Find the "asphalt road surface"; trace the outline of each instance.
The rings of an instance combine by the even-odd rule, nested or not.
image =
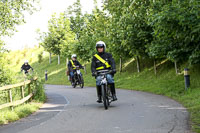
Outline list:
[[[48,97],[47,101],[44,105],[39,111],[28,117],[20,120],[11,124],[0,127],[0,133],[190,133],[190,129],[188,123],[189,115],[186,109],[181,105],[173,100],[163,96],[151,94],[143,92],[124,90],[117,89],[117,93],[118,101],[112,103],[108,110],[105,110],[103,104],[96,103],[96,89],[92,87],[86,87],[82,89],[80,87],[74,88],[69,86],[59,85],[47,85],[45,86],[47,97]]]

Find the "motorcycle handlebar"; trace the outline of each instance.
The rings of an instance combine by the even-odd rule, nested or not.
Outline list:
[[[97,75],[102,75],[111,74],[112,72],[112,70],[101,70],[97,72]]]
[[[83,69],[83,67],[75,66],[77,70],[78,69]]]

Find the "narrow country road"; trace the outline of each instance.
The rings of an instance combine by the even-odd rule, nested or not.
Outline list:
[[[45,87],[48,98],[47,102],[39,111],[28,117],[20,120],[11,124],[0,127],[0,133],[190,133],[188,123],[189,115],[186,109],[181,105],[173,100],[166,97],[142,92],[126,90],[117,90],[118,101],[111,103],[111,107],[107,110],[104,109],[103,104],[96,103],[96,89],[92,87],[86,87],[82,89],[78,87],[75,89],[69,86],[59,85],[46,85]]]

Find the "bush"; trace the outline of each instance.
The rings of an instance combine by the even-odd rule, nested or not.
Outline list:
[[[46,98],[44,88],[44,80],[43,80],[37,75],[38,74],[34,72],[29,74],[28,74],[26,78],[28,80],[32,80],[31,86],[31,88],[34,94],[34,98],[33,99],[37,102],[44,102]],[[32,79],[36,79],[34,78],[37,77],[37,80],[34,80]]]
[[[44,89],[44,81],[40,78],[38,78],[36,82],[34,84],[35,95],[34,96],[34,100],[40,102],[44,102],[46,99],[46,97]]]
[[[32,73],[34,74],[28,76],[28,79],[33,80],[31,86],[32,90],[34,94],[34,100],[38,102],[44,102],[46,98],[44,88],[44,80],[42,80],[36,73]],[[34,81],[33,79],[35,79],[33,78],[37,77],[37,80]]]
[[[9,122],[12,122],[18,120],[19,118],[17,114],[15,112],[11,111],[9,113],[8,111],[5,115],[5,119]]]
[[[10,70],[6,69],[2,66],[0,66],[0,86],[6,85],[7,84],[11,84],[12,82],[12,77],[11,79],[12,75],[11,73]]]

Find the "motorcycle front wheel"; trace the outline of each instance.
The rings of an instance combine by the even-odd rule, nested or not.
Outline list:
[[[105,110],[109,109],[108,108],[108,98],[107,98],[105,85],[101,85],[101,89],[103,102]]]
[[[71,84],[74,89],[76,86],[76,82],[74,78],[75,83],[74,81],[74,84],[72,81]]]
[[[82,76],[80,76],[79,79],[80,83],[80,87],[83,88],[84,86],[84,81]]]

